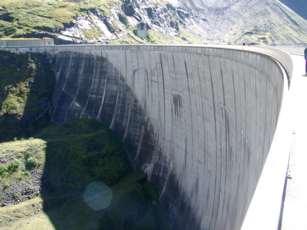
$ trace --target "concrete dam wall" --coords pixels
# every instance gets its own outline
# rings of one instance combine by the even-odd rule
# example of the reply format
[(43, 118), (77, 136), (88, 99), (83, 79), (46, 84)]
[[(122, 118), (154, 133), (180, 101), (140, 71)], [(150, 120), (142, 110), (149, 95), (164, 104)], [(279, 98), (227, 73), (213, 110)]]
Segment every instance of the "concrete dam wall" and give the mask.
[(161, 193), (160, 197), (163, 208), (167, 211), (171, 229), (203, 229), (232, 230), (240, 228), (254, 192), (272, 141), (281, 107), (284, 84), (284, 76), (280, 65), (271, 57), (255, 52), (248, 52), (242, 50), (202, 47), (126, 46), (60, 46), (15, 50), (19, 52), (44, 52), (51, 57), (56, 76), (56, 85), (53, 97), (54, 108), (52, 118), (56, 122), (62, 123), (80, 117), (88, 117), (101, 120), (119, 135), (133, 154), (129, 156), (135, 167), (140, 168), (147, 174), (148, 178), (159, 186)]

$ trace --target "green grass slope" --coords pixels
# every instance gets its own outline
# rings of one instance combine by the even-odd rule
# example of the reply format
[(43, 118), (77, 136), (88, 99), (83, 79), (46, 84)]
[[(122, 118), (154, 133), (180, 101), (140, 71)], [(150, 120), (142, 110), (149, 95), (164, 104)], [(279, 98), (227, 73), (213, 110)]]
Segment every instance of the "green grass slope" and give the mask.
[[(154, 214), (156, 209), (152, 202), (157, 202), (158, 196), (157, 192), (146, 180), (143, 174), (133, 172), (126, 157), (123, 147), (116, 137), (99, 122), (90, 120), (80, 120), (62, 126), (51, 125), (42, 130), (35, 138), (2, 143), (0, 145), (0, 160), (2, 164), (0, 170), (0, 204), (6, 206), (0, 209), (0, 228), (5, 226), (9, 229), (13, 229), (22, 222), (26, 222), (33, 227), (38, 217), (49, 229), (90, 229), (90, 226), (95, 225), (95, 229), (112, 225), (117, 229), (124, 229), (128, 221), (133, 229), (137, 229), (141, 226), (146, 226), (146, 229), (155, 229), (157, 221)], [(111, 204), (104, 212), (97, 212), (88, 207), (82, 198), (86, 186), (94, 181), (103, 182), (112, 189), (113, 197)], [(33, 200), (33, 206), (28, 205), (29, 199)], [(135, 220), (128, 220), (130, 215), (134, 215)], [(41, 219), (42, 215), (48, 216), (50, 220), (45, 218)], [(34, 222), (29, 224), (29, 217)], [(10, 207), (9, 204), (18, 204)], [(16, 216), (17, 211), (20, 215)], [(51, 220), (52, 225), (48, 224)]]
[(19, 37), (28, 36), (34, 32), (41, 31), (45, 31), (54, 32), (63, 29), (65, 25), (70, 24), (73, 20), (75, 18), (90, 9), (96, 8), (108, 15), (110, 10), (114, 4), (118, 4), (119, 0), (81, 0), (77, 1), (63, 0), (0, 0), (0, 37)]

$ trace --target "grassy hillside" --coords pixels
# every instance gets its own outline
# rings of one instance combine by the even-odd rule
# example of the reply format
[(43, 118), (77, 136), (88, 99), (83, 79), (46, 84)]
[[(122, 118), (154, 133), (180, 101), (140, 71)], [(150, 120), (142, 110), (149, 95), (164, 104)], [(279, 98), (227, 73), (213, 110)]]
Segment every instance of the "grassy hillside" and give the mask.
[(39, 195), (40, 180), (36, 179), (41, 175), (44, 168), (45, 160), (45, 156), (46, 142), (40, 139), (31, 139), (29, 140), (15, 141), (3, 143), (0, 143), (0, 163), (1, 161), (0, 170), (0, 206), (5, 206), (27, 200)]
[[(97, 225), (97, 228), (113, 225), (118, 229), (123, 229), (127, 221), (127, 215), (136, 215), (135, 220), (131, 220), (130, 226), (136, 229), (140, 226), (146, 226), (146, 229), (155, 229), (156, 221), (154, 216), (155, 208), (151, 203), (157, 201), (158, 195), (154, 188), (147, 182), (142, 174), (133, 172), (126, 157), (124, 149), (120, 142), (99, 122), (88, 120), (80, 120), (61, 126), (51, 125), (42, 130), (35, 138), (2, 143), (0, 145), (0, 160), (2, 164), (0, 170), (0, 204), (7, 207), (0, 208), (0, 226), (12, 226), (8, 229), (13, 229), (22, 222), (33, 228), (38, 219), (50, 228), (50, 221), (55, 229), (89, 229), (89, 225)], [(102, 181), (111, 188), (113, 195), (111, 205), (103, 212), (97, 212), (86, 205), (83, 199), (84, 190), (90, 183)], [(41, 219), (42, 214), (48, 216), (50, 220), (46, 219)], [(13, 207), (8, 204), (19, 204)], [(144, 211), (141, 215), (139, 208)], [(27, 205), (31, 201), (31, 206)], [(17, 217), (16, 212), (20, 213)], [(30, 218), (32, 222), (28, 223)]]
[[(204, 39), (200, 34), (202, 33), (196, 30), (194, 33), (192, 28), (186, 26), (187, 21), (192, 19), (191, 15), (186, 11), (178, 10), (165, 1), (153, 1), (143, 2), (137, 5), (134, 1), (122, 0), (78, 0), (74, 1), (70, 0), (4, 0), (0, 2), (0, 38), (44, 37), (45, 36), (53, 37), (60, 42), (105, 42), (113, 44), (168, 43), (203, 43)], [(138, 26), (143, 23), (147, 25), (149, 30), (147, 36), (143, 37), (138, 35)]]
[(36, 31), (58, 31), (64, 28), (64, 24), (70, 24), (74, 18), (90, 9), (95, 8), (99, 9), (107, 15), (114, 4), (118, 4), (119, 0), (82, 0), (78, 1), (62, 0), (0, 0), (0, 37), (20, 37), (31, 34)]
[[(89, 120), (79, 120), (72, 123), (66, 124), (62, 126), (50, 125), (35, 135), (35, 139), (31, 138), (25, 140), (6, 142), (0, 144), (0, 160), (2, 163), (0, 167), (0, 205), (15, 204), (38, 194), (40, 190), (44, 192), (46, 196), (62, 196), (68, 193), (77, 193), (86, 185), (92, 181), (99, 180), (103, 181), (110, 186), (115, 184), (123, 177), (132, 171), (130, 167), (124, 150), (119, 141), (103, 125), (98, 122)], [(48, 185), (41, 184), (43, 178)], [(19, 189), (21, 183), (25, 184)]]

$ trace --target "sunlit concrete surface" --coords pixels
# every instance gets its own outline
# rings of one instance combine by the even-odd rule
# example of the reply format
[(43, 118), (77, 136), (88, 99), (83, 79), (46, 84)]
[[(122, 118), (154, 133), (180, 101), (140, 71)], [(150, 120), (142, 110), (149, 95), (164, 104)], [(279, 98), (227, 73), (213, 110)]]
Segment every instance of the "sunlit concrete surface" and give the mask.
[(282, 106), (272, 144), (254, 194), (246, 214), (241, 230), (257, 230), (262, 229), (273, 230), (277, 230), (279, 225), (280, 215), (282, 208), (282, 200), (289, 159), (289, 154), (291, 150), (292, 139), (291, 136), (291, 115), (289, 95), (289, 90), (285, 81)]
[(270, 152), (253, 198), (243, 224), (242, 230), (272, 229), (285, 230), (307, 230), (307, 123), (307, 77), (304, 72), (305, 70), (303, 53), (304, 47), (279, 47), (279, 49), (289, 53), (291, 57), (293, 65), (293, 71), (290, 89), (284, 92), (283, 103), (278, 124)]
[(282, 225), (282, 230), (307, 230), (307, 76), (304, 76), (304, 57), (302, 55), (292, 55), (294, 67), (294, 71), (290, 93), (290, 97), (292, 116), (292, 126), (294, 139), (293, 148), (291, 152), (286, 192)]

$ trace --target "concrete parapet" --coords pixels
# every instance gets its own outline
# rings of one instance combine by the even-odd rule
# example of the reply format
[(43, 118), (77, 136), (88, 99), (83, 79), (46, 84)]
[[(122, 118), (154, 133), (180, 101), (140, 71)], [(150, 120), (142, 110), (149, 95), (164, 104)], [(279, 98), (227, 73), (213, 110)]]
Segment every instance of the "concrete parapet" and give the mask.
[(9, 47), (7, 48), (16, 47), (34, 47), (49, 46), (53, 46), (54, 44), (54, 40), (50, 38), (44, 38), (40, 39), (36, 38), (24, 38), (20, 39), (16, 38), (17, 39), (0, 39), (0, 48), (2, 48)]

